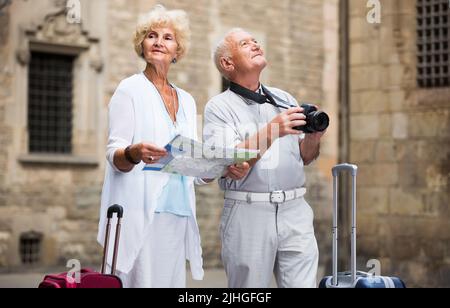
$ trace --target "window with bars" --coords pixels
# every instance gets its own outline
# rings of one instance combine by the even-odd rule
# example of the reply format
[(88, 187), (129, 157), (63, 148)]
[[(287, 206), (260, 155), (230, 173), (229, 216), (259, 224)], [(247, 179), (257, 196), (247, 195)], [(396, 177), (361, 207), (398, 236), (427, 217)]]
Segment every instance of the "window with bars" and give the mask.
[(21, 234), (20, 239), (19, 247), (22, 264), (27, 265), (33, 265), (38, 264), (41, 260), (41, 252), (43, 236), (41, 233), (32, 231)]
[(70, 154), (72, 151), (72, 107), (73, 85), (73, 66), (75, 58), (74, 56), (37, 52), (32, 52), (29, 70), (28, 113), (29, 152), (37, 154), (43, 153), (54, 154)]
[(423, 88), (450, 87), (450, 59), (449, 61), (450, 50), (449, 46), (450, 42), (450, 4), (449, 0), (417, 0), (417, 23), (418, 27), (417, 31), (418, 37), (418, 85)]

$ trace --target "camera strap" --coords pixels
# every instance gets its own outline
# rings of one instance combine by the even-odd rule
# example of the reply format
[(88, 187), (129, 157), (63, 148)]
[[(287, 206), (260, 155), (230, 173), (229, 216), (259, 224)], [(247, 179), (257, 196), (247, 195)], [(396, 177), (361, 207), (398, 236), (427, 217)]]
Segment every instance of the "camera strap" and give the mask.
[[(230, 90), (236, 94), (254, 102), (262, 105), (267, 103), (272, 105), (278, 108), (288, 109), (294, 107), (289, 103), (270, 92), (265, 86), (261, 84), (261, 88), (264, 94), (264, 95), (257, 92), (252, 91), (240, 85), (230, 81)], [(288, 105), (286, 106), (280, 105), (275, 101), (274, 97)]]

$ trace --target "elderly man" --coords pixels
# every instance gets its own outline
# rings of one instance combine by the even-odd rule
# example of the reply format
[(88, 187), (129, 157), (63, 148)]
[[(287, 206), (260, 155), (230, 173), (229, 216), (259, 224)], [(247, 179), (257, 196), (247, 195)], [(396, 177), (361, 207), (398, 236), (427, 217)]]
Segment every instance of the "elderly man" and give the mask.
[(306, 191), (304, 166), (314, 161), (319, 156), (320, 140), (324, 133), (301, 134), (297, 127), (306, 125), (306, 117), (296, 101), (290, 94), (275, 88), (266, 88), (260, 82), (260, 76), (267, 63), (262, 48), (251, 34), (241, 29), (233, 29), (218, 45), (214, 54), (215, 64), (223, 76), (231, 82), (230, 89), (210, 100), (205, 109), (204, 140), (211, 145), (259, 150), (259, 157), (249, 162), (251, 169), (247, 172), (229, 173), (219, 180), (220, 187), (225, 191), (225, 203), (221, 221), (222, 257), (230, 288), (269, 288), (274, 273), (279, 288), (287, 288), (316, 287), (316, 278), (318, 263), (318, 249), (313, 226), (313, 211), (304, 198)]

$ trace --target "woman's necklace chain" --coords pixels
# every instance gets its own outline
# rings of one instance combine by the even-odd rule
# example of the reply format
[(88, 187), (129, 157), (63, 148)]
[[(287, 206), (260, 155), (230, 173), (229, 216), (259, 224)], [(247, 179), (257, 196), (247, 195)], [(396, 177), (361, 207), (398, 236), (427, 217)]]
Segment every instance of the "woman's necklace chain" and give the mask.
[[(161, 97), (167, 112), (168, 112), (170, 118), (174, 124), (175, 126), (176, 122), (176, 114), (175, 101), (174, 90), (170, 84), (169, 84), (171, 95), (172, 101), (167, 104), (166, 99), (165, 101), (163, 94), (162, 96), (163, 91), (160, 91), (158, 87), (154, 84), (156, 89)], [(151, 81), (151, 79), (145, 74), (147, 78)], [(175, 119), (175, 121), (172, 117), (172, 113), (173, 111), (173, 116)], [(169, 107), (167, 106), (168, 104), (169, 106)]]
[[(174, 124), (176, 123), (176, 110), (174, 93), (174, 89), (171, 87), (170, 86), (171, 97), (172, 101), (168, 103), (166, 101), (161, 93), (163, 92), (158, 89), (157, 87), (157, 89), (162, 99), (167, 111), (169, 114), (169, 116)], [(175, 121), (172, 117), (172, 114), (175, 119)]]

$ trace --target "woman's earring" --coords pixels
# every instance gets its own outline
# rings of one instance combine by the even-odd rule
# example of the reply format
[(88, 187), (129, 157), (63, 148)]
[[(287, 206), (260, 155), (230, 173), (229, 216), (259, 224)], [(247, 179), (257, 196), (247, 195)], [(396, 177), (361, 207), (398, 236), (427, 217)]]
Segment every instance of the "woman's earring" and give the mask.
[(175, 57), (172, 61), (173, 64), (176, 64), (177, 63), (177, 59)]

